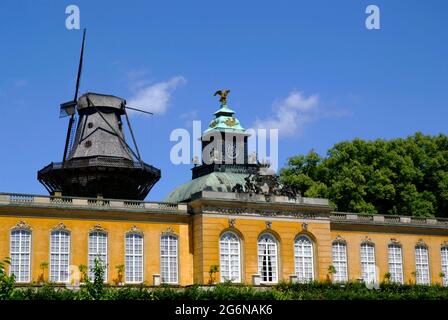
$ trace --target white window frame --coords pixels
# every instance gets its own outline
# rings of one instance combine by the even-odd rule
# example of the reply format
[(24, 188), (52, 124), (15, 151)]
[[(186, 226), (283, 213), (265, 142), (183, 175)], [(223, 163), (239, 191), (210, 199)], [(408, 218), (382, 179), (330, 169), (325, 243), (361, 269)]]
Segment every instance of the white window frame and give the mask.
[(373, 283), (377, 281), (376, 267), (375, 246), (372, 242), (362, 242), (360, 248), (360, 256), (361, 266), (362, 278), (365, 283)]
[[(10, 275), (14, 274), (16, 282), (21, 283), (29, 283), (31, 280), (31, 270), (32, 234), (30, 230), (20, 229), (16, 228), (11, 230), (10, 235), (10, 252), (11, 264), (9, 270)], [(14, 247), (12, 246), (13, 242), (13, 238), (15, 233), (18, 233), (18, 249), (16, 252)], [(23, 241), (28, 241), (27, 245), (28, 249), (23, 251)], [(24, 269), (22, 268), (24, 260), (28, 262)], [(13, 271), (17, 267), (18, 271), (17, 274)]]
[[(299, 282), (309, 282), (314, 280), (315, 273), (314, 270), (314, 247), (313, 242), (308, 236), (304, 235), (299, 235), (295, 238), (294, 245), (294, 255), (295, 269), (295, 273)], [(311, 270), (311, 275), (309, 271), (309, 270)]]
[[(239, 236), (234, 232), (230, 231), (226, 231), (220, 236), (219, 243), (220, 265), (220, 282), (230, 281), (236, 283), (241, 283), (241, 241)], [(234, 268), (238, 269), (236, 277), (232, 276)], [(223, 267), (226, 263), (228, 267), (227, 272)], [(223, 239), (228, 235), (234, 239)], [(232, 249), (235, 249), (236, 246), (236, 253), (232, 253)], [(226, 252), (223, 252), (225, 248)]]
[[(70, 267), (71, 255), (71, 233), (66, 230), (54, 230), (50, 232), (50, 253), (49, 276), (49, 281), (57, 283), (69, 283), (71, 279)], [(63, 239), (62, 235), (67, 236), (67, 243), (68, 253), (62, 250)], [(52, 267), (57, 264), (58, 275), (54, 276), (52, 271), (54, 271)], [(63, 264), (62, 259), (63, 256), (67, 256), (67, 264), (65, 265)], [(58, 235), (57, 239), (57, 243), (52, 244), (54, 239), (53, 235), (57, 235)], [(63, 275), (62, 275), (64, 271), (64, 268), (67, 274), (65, 279)], [(57, 246), (58, 250), (54, 251), (52, 250)]]
[(391, 276), (390, 281), (395, 283), (404, 284), (403, 269), (403, 261), (402, 246), (397, 243), (390, 243), (388, 246), (388, 270)]
[(442, 281), (443, 286), (448, 286), (448, 246), (445, 246), (441, 247), (441, 270), (444, 274)]
[[(93, 271), (95, 258), (98, 257), (102, 263), (105, 269), (104, 277), (103, 282), (107, 282), (108, 278), (108, 232), (96, 230), (89, 232), (88, 237), (88, 274), (90, 279), (94, 281), (94, 276)], [(105, 241), (102, 245), (106, 251), (100, 252), (101, 237), (105, 236), (104, 237)]]
[[(162, 283), (177, 284), (179, 276), (178, 249), (179, 245), (178, 236), (173, 234), (163, 234), (160, 239), (160, 259), (161, 281)], [(166, 263), (167, 267), (167, 274), (164, 273), (163, 263)], [(175, 246), (175, 250), (171, 252), (172, 243), (174, 242)], [(164, 240), (165, 239), (167, 240), (166, 244), (167, 248), (164, 249), (163, 246), (165, 245)], [(176, 269), (172, 270), (172, 264), (174, 261), (175, 268)]]
[[(144, 280), (145, 271), (144, 268), (144, 238), (143, 234), (134, 232), (128, 232), (125, 236), (125, 283), (142, 283)], [(141, 240), (141, 253), (136, 253), (136, 239)], [(137, 264), (139, 259), (137, 258), (141, 258), (140, 266), (142, 271), (141, 274), (141, 278), (142, 279), (138, 278), (137, 269), (138, 265)], [(132, 242), (129, 246), (132, 250), (128, 253), (127, 251), (128, 245), (128, 240)], [(132, 266), (129, 265), (132, 264)]]
[(416, 284), (427, 285), (431, 283), (430, 271), (429, 258), (429, 251), (426, 245), (419, 244), (415, 246), (415, 252), (416, 280)]
[(332, 244), (332, 261), (334, 267), (336, 271), (333, 275), (333, 282), (348, 282), (348, 269), (347, 248), (347, 244), (342, 241), (334, 241)]
[[(257, 244), (258, 266), (258, 270), (261, 277), (261, 283), (269, 284), (278, 282), (279, 275), (278, 260), (278, 243), (276, 239), (272, 234), (268, 233), (263, 233), (258, 239)], [(263, 268), (263, 258), (265, 258), (268, 265), (270, 263), (271, 271), (268, 270), (264, 271)], [(271, 242), (263, 241), (263, 239), (269, 239), (273, 241)], [(259, 251), (263, 250), (263, 252)], [(271, 278), (271, 280), (268, 279)]]

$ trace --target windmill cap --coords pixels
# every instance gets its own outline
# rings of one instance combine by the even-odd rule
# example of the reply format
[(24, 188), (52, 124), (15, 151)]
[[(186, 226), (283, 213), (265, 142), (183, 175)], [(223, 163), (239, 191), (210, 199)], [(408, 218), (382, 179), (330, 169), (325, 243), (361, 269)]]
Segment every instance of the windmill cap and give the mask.
[(102, 108), (106, 107), (111, 108), (122, 110), (126, 104), (126, 100), (122, 98), (116, 96), (104, 94), (94, 93), (86, 93), (79, 98), (77, 104), (77, 109), (79, 110), (87, 108), (102, 107)]

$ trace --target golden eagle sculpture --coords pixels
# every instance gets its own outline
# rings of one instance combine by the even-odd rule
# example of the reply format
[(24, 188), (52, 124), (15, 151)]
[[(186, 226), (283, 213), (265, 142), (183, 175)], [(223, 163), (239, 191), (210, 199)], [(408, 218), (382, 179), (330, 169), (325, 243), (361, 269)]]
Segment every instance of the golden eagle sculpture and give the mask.
[(224, 90), (219, 90), (214, 93), (214, 96), (218, 95), (220, 96), (220, 100), (221, 105), (226, 105), (227, 103), (227, 96), (230, 92), (229, 88)]

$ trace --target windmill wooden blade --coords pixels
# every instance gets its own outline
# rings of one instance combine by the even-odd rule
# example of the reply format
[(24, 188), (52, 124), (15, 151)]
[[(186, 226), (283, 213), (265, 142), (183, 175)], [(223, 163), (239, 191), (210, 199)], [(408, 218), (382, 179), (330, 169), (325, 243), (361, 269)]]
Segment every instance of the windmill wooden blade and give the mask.
[(76, 106), (82, 70), (83, 59), (85, 40), (86, 32), (85, 28), (83, 32), (83, 37), (81, 50), (79, 63), (78, 68), (76, 84), (75, 91), (74, 100), (70, 102), (62, 103), (60, 111), (60, 117), (64, 114), (71, 115), (68, 126), (66, 137), (65, 147), (64, 150), (63, 161), (66, 161), (67, 157), (68, 148), (71, 140), (72, 130), (75, 114), (75, 106)]

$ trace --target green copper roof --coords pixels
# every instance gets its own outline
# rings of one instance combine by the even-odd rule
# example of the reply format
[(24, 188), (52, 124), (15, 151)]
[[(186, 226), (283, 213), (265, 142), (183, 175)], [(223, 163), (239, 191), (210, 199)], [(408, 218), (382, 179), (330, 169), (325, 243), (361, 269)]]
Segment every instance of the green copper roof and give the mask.
[(245, 129), (241, 125), (238, 119), (233, 116), (235, 112), (224, 104), (220, 106), (222, 107), (217, 111), (214, 114), (216, 118), (210, 122), (209, 126), (204, 132), (204, 134), (213, 131), (226, 131), (239, 132), (244, 133)]
[(172, 203), (178, 203), (190, 199), (192, 195), (199, 192), (204, 190), (211, 191), (227, 192), (231, 192), (233, 187), (237, 184), (245, 185), (245, 179), (249, 174), (232, 173), (226, 172), (214, 172), (209, 174), (192, 180), (180, 186), (175, 189), (166, 197), (164, 201)]

